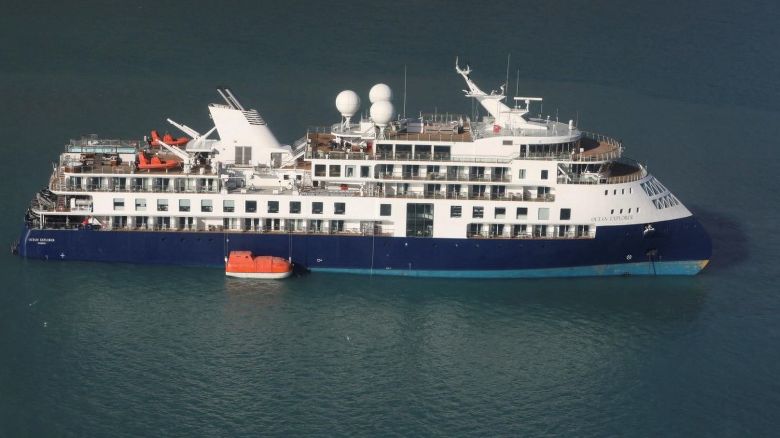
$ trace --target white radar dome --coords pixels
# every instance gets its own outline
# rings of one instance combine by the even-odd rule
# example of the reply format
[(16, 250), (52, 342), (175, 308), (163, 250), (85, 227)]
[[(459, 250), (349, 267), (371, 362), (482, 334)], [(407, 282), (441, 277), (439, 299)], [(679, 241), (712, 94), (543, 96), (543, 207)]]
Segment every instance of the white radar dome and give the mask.
[(337, 108), (341, 115), (346, 117), (350, 117), (357, 113), (359, 109), (361, 101), (359, 96), (353, 90), (344, 90), (337, 95), (335, 102)]
[(370, 115), (373, 120), (377, 125), (382, 126), (386, 125), (393, 119), (394, 115), (394, 108), (391, 102), (387, 101), (379, 101), (372, 104), (370, 108)]
[(380, 83), (373, 86), (370, 90), (369, 95), (369, 99), (371, 103), (374, 103), (382, 101), (391, 101), (393, 96), (391, 88), (387, 84)]

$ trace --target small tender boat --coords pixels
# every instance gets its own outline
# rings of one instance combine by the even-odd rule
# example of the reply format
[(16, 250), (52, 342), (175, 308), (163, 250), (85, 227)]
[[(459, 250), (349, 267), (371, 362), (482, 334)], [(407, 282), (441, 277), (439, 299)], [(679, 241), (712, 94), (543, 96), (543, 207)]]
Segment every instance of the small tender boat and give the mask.
[(281, 279), (289, 277), (292, 273), (292, 263), (285, 259), (280, 257), (270, 256), (255, 256), (249, 251), (231, 251), (229, 255), (226, 267), (226, 275), (232, 277), (266, 279)]
[[(162, 137), (162, 141), (166, 144), (170, 146), (179, 146), (186, 145), (191, 139), (185, 136), (177, 138), (174, 137), (168, 133), (167, 133)], [(155, 147), (159, 147), (161, 138), (156, 130), (152, 130), (150, 134), (151, 134), (151, 140), (150, 144)]]
[(145, 170), (161, 170), (178, 168), (181, 164), (181, 161), (169, 159), (164, 160), (155, 155), (150, 156), (145, 152), (140, 152), (138, 155), (138, 168)]

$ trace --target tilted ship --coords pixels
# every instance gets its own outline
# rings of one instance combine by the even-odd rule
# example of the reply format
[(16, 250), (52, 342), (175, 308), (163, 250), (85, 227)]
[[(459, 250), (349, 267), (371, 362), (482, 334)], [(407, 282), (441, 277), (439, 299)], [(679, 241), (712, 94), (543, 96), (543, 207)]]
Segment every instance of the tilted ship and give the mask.
[(32, 259), (171, 264), (224, 267), (231, 252), (240, 251), (287, 259), (301, 270), (361, 274), (483, 278), (624, 275), (691, 275), (700, 272), (710, 260), (711, 244), (705, 229), (686, 207), (640, 163), (625, 157), (623, 144), (616, 139), (580, 130), (572, 120), (566, 123), (531, 113), (541, 98), (515, 97), (511, 107), (503, 90), (486, 93), (473, 82), (470, 68), (456, 64), (456, 71), (467, 83), (466, 97), (476, 100), (488, 115), (478, 118), (443, 113), (402, 119), (395, 114), (390, 87), (379, 83), (370, 90), (370, 116), (352, 122), (360, 107), (360, 98), (354, 91), (344, 90), (335, 99), (342, 121), (325, 128), (312, 129), (290, 146), (279, 143), (258, 111), (245, 108), (228, 88), (217, 89), (224, 103), (208, 105), (213, 127), (203, 134), (169, 119), (186, 137), (153, 134), (138, 141), (110, 140), (92, 136), (69, 141), (55, 166), (47, 187), (33, 197), (15, 252)]

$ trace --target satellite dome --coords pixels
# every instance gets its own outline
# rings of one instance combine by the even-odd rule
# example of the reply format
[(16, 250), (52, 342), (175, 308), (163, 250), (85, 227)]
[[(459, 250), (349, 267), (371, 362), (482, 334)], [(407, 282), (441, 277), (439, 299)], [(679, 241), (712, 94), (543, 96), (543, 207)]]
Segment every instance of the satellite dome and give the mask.
[(370, 108), (370, 113), (371, 117), (376, 124), (380, 126), (386, 125), (393, 119), (394, 115), (394, 108), (391, 102), (387, 101), (379, 101), (372, 104)]
[(369, 95), (369, 99), (371, 103), (374, 103), (382, 101), (391, 101), (393, 96), (391, 88), (387, 84), (380, 83), (373, 86), (370, 90)]
[(335, 102), (337, 108), (341, 115), (345, 117), (350, 117), (357, 113), (359, 109), (361, 101), (357, 93), (351, 90), (344, 90), (337, 95)]

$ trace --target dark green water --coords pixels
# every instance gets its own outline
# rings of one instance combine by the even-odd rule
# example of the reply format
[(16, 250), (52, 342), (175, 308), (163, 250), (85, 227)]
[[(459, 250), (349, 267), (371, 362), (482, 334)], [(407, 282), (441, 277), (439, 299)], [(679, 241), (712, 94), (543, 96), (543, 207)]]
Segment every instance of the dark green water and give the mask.
[(613, 2), (493, 2), (488, 6), (449, 2), (366, 4), (334, 2), (234, 3), (112, 2), (3, 6), (0, 15), (0, 131), (3, 135), (0, 238), (15, 241), (28, 200), (46, 181), (64, 141), (87, 133), (136, 138), (153, 128), (166, 129), (166, 116), (204, 131), (209, 127), (205, 104), (217, 100), (214, 85), (229, 84), (246, 105), (258, 108), (282, 142), (293, 142), (308, 127), (337, 121), (333, 100), (338, 91), (350, 87), (365, 96), (372, 83), (387, 82), (401, 95), (404, 65), (408, 65), (408, 110), (471, 112), (452, 67), (456, 54), (472, 62), (475, 80), (489, 90), (505, 80), (507, 52), (512, 54), (512, 74), (520, 68), (520, 94), (545, 96), (545, 110), (566, 119), (579, 115), (580, 127), (623, 138), (630, 156), (649, 163), (651, 171), (702, 219), (715, 241), (712, 265), (694, 278), (625, 278), (528, 281), (456, 281), (313, 275), (273, 284), (226, 280), (220, 271), (171, 267), (37, 262), (0, 255), (0, 436), (439, 435), (521, 436), (536, 435), (746, 436), (775, 435), (780, 427), (778, 254), (777, 129), (780, 119), (780, 9), (775, 2), (655, 2), (636, 6)]

